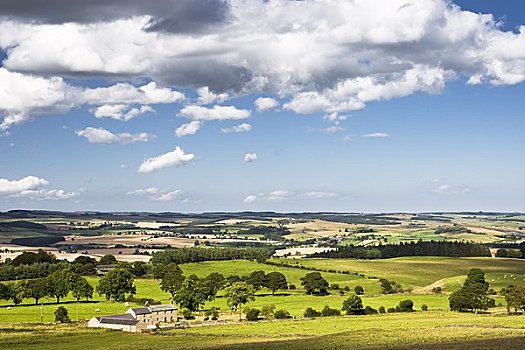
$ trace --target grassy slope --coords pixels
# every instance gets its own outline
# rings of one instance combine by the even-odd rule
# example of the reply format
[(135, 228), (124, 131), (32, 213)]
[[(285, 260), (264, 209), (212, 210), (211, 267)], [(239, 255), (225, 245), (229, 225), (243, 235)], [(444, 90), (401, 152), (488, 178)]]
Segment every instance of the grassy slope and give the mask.
[(465, 276), (470, 268), (481, 268), (486, 274), (486, 279), (495, 288), (500, 288), (512, 284), (524, 284), (525, 274), (525, 260), (514, 259), (476, 258), (453, 258), (431, 257), (411, 257), (403, 258), (372, 260), (340, 259), (303, 259), (291, 263), (323, 269), (347, 270), (366, 274), (367, 276), (382, 277), (398, 282), (405, 286), (424, 287), (442, 279)]

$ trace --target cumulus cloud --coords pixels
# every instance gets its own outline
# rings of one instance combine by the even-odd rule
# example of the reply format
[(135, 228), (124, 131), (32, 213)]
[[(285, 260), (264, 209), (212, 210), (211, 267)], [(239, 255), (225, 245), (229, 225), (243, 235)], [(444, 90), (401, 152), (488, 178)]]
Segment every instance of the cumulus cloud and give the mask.
[(191, 105), (183, 108), (179, 111), (179, 115), (186, 118), (194, 120), (206, 121), (217, 120), (236, 120), (245, 119), (251, 116), (251, 112), (243, 109), (238, 109), (233, 106), (222, 106), (216, 105), (212, 108), (208, 108), (200, 106), (195, 105)]
[(261, 112), (277, 107), (279, 105), (277, 101), (272, 98), (260, 97), (255, 100), (255, 105), (258, 111)]
[(203, 105), (214, 103), (216, 102), (221, 103), (228, 99), (229, 95), (226, 93), (217, 94), (212, 91), (210, 91), (208, 87), (202, 87), (197, 89), (197, 93), (199, 97), (197, 102), (200, 104), (205, 104)]
[(377, 132), (373, 133), (368, 133), (363, 135), (364, 138), (388, 138), (390, 135), (388, 133), (382, 132)]
[[(49, 78), (12, 72), (0, 66), (0, 115), (4, 117), (0, 125), (0, 131), (7, 131), (11, 126), (25, 122), (33, 116), (65, 113), (75, 107), (86, 105), (100, 106), (92, 110), (97, 119), (107, 117), (125, 121), (142, 114), (155, 111), (147, 104), (162, 104), (179, 102), (185, 99), (182, 93), (167, 88), (159, 87), (154, 81), (138, 87), (128, 84), (119, 83), (108, 87), (92, 88), (81, 88), (72, 86), (64, 82), (63, 78), (57, 76)], [(131, 108), (131, 104), (144, 104), (138, 108)]]
[(244, 162), (248, 163), (255, 162), (253, 161), (257, 160), (257, 154), (255, 153), (246, 153), (244, 157)]
[(69, 199), (78, 196), (78, 192), (69, 192), (59, 189), (46, 189), (45, 187), (50, 184), (47, 180), (33, 176), (28, 176), (18, 180), (10, 180), (2, 178), (0, 180), (0, 197), (20, 197), (38, 200), (60, 200)]
[(237, 125), (230, 128), (221, 128), (221, 131), (224, 133), (237, 133), (248, 132), (252, 129), (252, 125), (247, 123), (243, 123), (238, 125)]
[(151, 187), (144, 189), (139, 189), (126, 193), (129, 195), (133, 195), (143, 197), (148, 199), (152, 201), (171, 201), (181, 196), (183, 192), (179, 190), (169, 190), (159, 189), (155, 187)]
[(115, 134), (103, 128), (88, 127), (83, 130), (75, 131), (78, 136), (86, 138), (89, 143), (102, 144), (109, 144), (113, 143), (128, 144), (138, 142), (147, 142), (154, 138), (155, 136), (151, 134), (145, 133), (132, 134), (128, 133), (119, 133)]
[(181, 137), (195, 134), (200, 128), (202, 124), (200, 121), (192, 121), (189, 123), (183, 124), (176, 129), (175, 133), (177, 137)]
[(143, 114), (148, 113), (154, 113), (155, 111), (152, 107), (148, 106), (141, 106), (138, 108), (131, 108), (131, 106), (121, 104), (111, 105), (106, 104), (95, 108), (92, 112), (96, 118), (110, 118), (123, 121), (128, 121)]
[[(198, 104), (219, 102), (229, 96), (248, 93), (272, 94), (284, 102), (283, 108), (300, 113), (341, 113), (363, 109), (368, 102), (402, 97), (418, 92), (437, 93), (450, 81), (464, 76), (470, 84), (512, 85), (525, 81), (525, 25), (514, 32), (503, 32), (492, 15), (471, 13), (446, 0), (419, 0), (295, 1), (282, 0), (260, 1), (230, 0), (169, 1), (141, 4), (136, 0), (117, 7), (118, 0), (86, 2), (82, 3), (54, 0), (45, 4), (17, 4), (13, 1), (0, 4), (0, 49), (7, 53), (2, 69), (31, 75), (28, 90), (6, 82), (5, 77), (0, 77), (0, 111), (4, 117), (3, 127), (26, 120), (31, 113), (44, 114), (70, 108), (69, 90), (64, 92), (62, 76), (75, 77), (97, 76), (103, 79), (147, 79), (166, 85), (192, 89), (203, 88)], [(106, 96), (91, 103), (96, 106), (106, 104), (145, 105), (180, 100), (182, 96), (166, 90), (153, 97), (147, 90), (159, 90), (156, 86), (136, 87), (123, 85), (82, 94), (88, 100), (98, 93)], [(189, 118), (219, 119), (215, 109), (199, 109), (195, 106), (187, 106)], [(113, 98), (107, 94), (120, 89), (134, 92), (131, 98)], [(238, 116), (223, 119), (244, 119), (246, 114)]]
[(139, 167), (138, 170), (139, 173), (148, 173), (164, 168), (174, 166), (181, 166), (186, 164), (192, 161), (195, 157), (195, 155), (190, 153), (186, 153), (183, 149), (178, 146), (172, 151), (158, 156), (149, 158), (142, 162)]
[(432, 192), (441, 195), (455, 195), (464, 194), (470, 192), (470, 188), (468, 186), (460, 185), (440, 184), (432, 189)]

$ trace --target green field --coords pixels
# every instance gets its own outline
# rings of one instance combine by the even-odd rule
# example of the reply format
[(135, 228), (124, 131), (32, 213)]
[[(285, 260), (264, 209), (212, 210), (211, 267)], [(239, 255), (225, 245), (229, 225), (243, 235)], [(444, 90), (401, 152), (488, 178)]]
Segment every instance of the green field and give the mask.
[[(362, 273), (368, 276), (393, 280), (407, 287), (425, 287), (443, 279), (445, 289), (454, 290), (461, 284), (469, 269), (474, 268), (481, 268), (486, 274), (486, 279), (495, 290), (510, 285), (508, 284), (520, 285), (525, 284), (525, 260), (519, 259), (485, 258), (457, 258), (435, 257), (405, 257), (403, 258), (368, 260), (346, 259), (302, 259), (294, 261), (290, 261), (275, 259), (273, 261), (314, 268), (342, 271), (348, 271)], [(446, 284), (447, 280), (450, 281), (450, 285)]]
[(58, 348), (75, 350), (87, 348), (97, 350), (132, 348), (136, 350), (157, 349), (285, 349), (289, 350), (300, 349), (393, 349), (491, 349), (495, 348), (508, 349), (519, 349), (525, 347), (525, 325), (522, 317), (514, 316), (497, 316), (434, 312), (418, 312), (409, 314), (393, 314), (370, 316), (352, 316), (236, 324), (167, 331), (155, 334), (130, 334), (114, 331), (86, 329), (82, 324), (66, 326), (45, 325), (35, 326), (23, 324), (15, 326), (0, 326), (0, 349), (19, 350), (24, 349), (54, 350)]

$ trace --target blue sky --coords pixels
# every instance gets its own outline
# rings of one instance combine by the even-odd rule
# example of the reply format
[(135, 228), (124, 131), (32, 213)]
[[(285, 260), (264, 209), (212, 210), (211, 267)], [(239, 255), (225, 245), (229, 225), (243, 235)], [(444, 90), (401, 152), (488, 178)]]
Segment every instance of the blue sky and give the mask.
[[(401, 33), (402, 38), (363, 38), (355, 47), (370, 46), (389, 59), (388, 64), (370, 55), (366, 72), (356, 73), (338, 69), (346, 58), (322, 50), (336, 50), (333, 46), (326, 48), (321, 39), (311, 40), (312, 49), (304, 59), (305, 70), (292, 66), (277, 69), (289, 46), (269, 48), (267, 54), (236, 47), (225, 56), (235, 57), (252, 76), (261, 67), (271, 67), (262, 88), (253, 88), (255, 78), (238, 86), (231, 70), (218, 65), (216, 71), (194, 66), (200, 57), (177, 63), (189, 67), (183, 71), (176, 67), (159, 73), (168, 61), (156, 62), (138, 73), (134, 66), (144, 57), (130, 50), (131, 64), (126, 65), (119, 56), (118, 75), (112, 72), (113, 67), (93, 68), (91, 59), (79, 71), (78, 62), (62, 61), (54, 44), (33, 60), (23, 59), (39, 48), (38, 35), (31, 38), (18, 33), (56, 30), (58, 35), (67, 35), (68, 26), (29, 10), (23, 13), (14, 12), (0, 21), (3, 25), (21, 26), (15, 33), (0, 34), (6, 80), (0, 83), (0, 97), (20, 98), (21, 103), (0, 103), (0, 119), (4, 116), (4, 127), (0, 141), (0, 209), (40, 209), (120, 211), (177, 211), (186, 212), (250, 210), (378, 212), (387, 211), (525, 211), (524, 107), (525, 51), (485, 48), (464, 37), (459, 47), (476, 55), (454, 57), (446, 45), (429, 52), (433, 37), (404, 41), (404, 37), (419, 33)], [(476, 30), (479, 40), (499, 40), (503, 49), (512, 40), (525, 44), (525, 34), (520, 34), (519, 25), (525, 23), (525, 6), (519, 1), (484, 1), (456, 1), (463, 10), (494, 14), (495, 20), (504, 21), (500, 28), (474, 23), (472, 28), (444, 28), (452, 36), (463, 30)], [(134, 101), (113, 96), (85, 97), (85, 90), (123, 83), (137, 89), (153, 80), (159, 88), (185, 95), (185, 99), (141, 97)], [(123, 121), (115, 117), (95, 118), (95, 111), (100, 105), (136, 107), (149, 106), (156, 111)], [(154, 168), (144, 172), (138, 171), (146, 160), (172, 152), (178, 146), (186, 156), (192, 153), (193, 159), (155, 163)], [(86, 41), (85, 46), (70, 48), (79, 61), (94, 51), (104, 58), (104, 49)], [(196, 86), (208, 86), (216, 93), (229, 94), (225, 99), (211, 97), (212, 103), (199, 103)], [(340, 82), (360, 84), (369, 77), (373, 83), (360, 85), (356, 94), (346, 95), (337, 88)], [(177, 137), (174, 130), (194, 120), (201, 126), (194, 134)], [(260, 97), (270, 98), (278, 105), (259, 112), (254, 103)], [(318, 100), (301, 100), (305, 91), (323, 97), (323, 106), (312, 108)], [(413, 84), (403, 87), (414, 67), (424, 67)], [(232, 106), (236, 112), (222, 112), (210, 117), (214, 106)], [(222, 132), (243, 123), (252, 125), (247, 132)], [(174, 46), (160, 41), (164, 50), (184, 50), (189, 41)], [(187, 33), (162, 32), (158, 35), (170, 39), (183, 37)], [(96, 139), (88, 139), (83, 130), (96, 128)], [(250, 26), (243, 24), (240, 35), (251, 37)], [(25, 86), (21, 96), (13, 96), (14, 85)], [(249, 111), (249, 117), (238, 119), (232, 116), (239, 111)], [(41, 20), (43, 24), (25, 23), (27, 15)], [(347, 108), (346, 101), (358, 101), (365, 106)], [(422, 11), (440, 13), (434, 2)], [(194, 105), (201, 115), (180, 111)], [(47, 95), (50, 86), (59, 90), (59, 97)], [(245, 162), (246, 153), (256, 153), (255, 161)], [(47, 85), (39, 91), (37, 78), (45, 79)], [(214, 41), (199, 31), (191, 35)], [(101, 139), (100, 129), (114, 136)], [(110, 30), (117, 19), (105, 19)], [(9, 125), (7, 116), (21, 116)], [(331, 56), (337, 62), (331, 70), (321, 71), (332, 65)], [(394, 59), (404, 68), (389, 66)], [(267, 56), (279, 58), (262, 64)], [(292, 72), (295, 80), (291, 84), (287, 73)], [(303, 17), (289, 19), (292, 25)], [(61, 76), (62, 83), (51, 80)], [(201, 55), (198, 46), (193, 54)]]

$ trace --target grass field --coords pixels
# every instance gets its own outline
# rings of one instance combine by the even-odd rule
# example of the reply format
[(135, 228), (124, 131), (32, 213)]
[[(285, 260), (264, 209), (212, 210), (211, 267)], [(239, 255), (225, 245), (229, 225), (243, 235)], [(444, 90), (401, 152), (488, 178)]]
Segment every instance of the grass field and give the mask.
[(450, 281), (450, 285), (444, 284), (445, 289), (454, 290), (461, 284), (470, 268), (481, 268), (486, 274), (486, 279), (494, 289), (498, 289), (512, 284), (519, 285), (525, 284), (525, 260), (516, 259), (486, 258), (455, 258), (433, 257), (408, 257), (404, 258), (369, 260), (345, 259), (302, 259), (293, 261), (279, 260), (274, 261), (322, 269), (330, 269), (340, 271), (348, 271), (362, 273), (368, 276), (390, 279), (402, 284), (403, 286), (424, 287), (441, 280)]
[(521, 316), (496, 316), (434, 312), (417, 312), (409, 314), (393, 314), (370, 316), (352, 316), (250, 323), (193, 328), (184, 330), (164, 331), (157, 334), (129, 334), (113, 331), (87, 329), (82, 324), (65, 326), (45, 325), (38, 326), (21, 324), (13, 327), (0, 325), (0, 349), (20, 350), (24, 349), (54, 350), (58, 348), (78, 350), (87, 348), (97, 350), (132, 348), (136, 350), (157, 349), (271, 349), (298, 349), (406, 349), (521, 349), (525, 344), (525, 327)]

